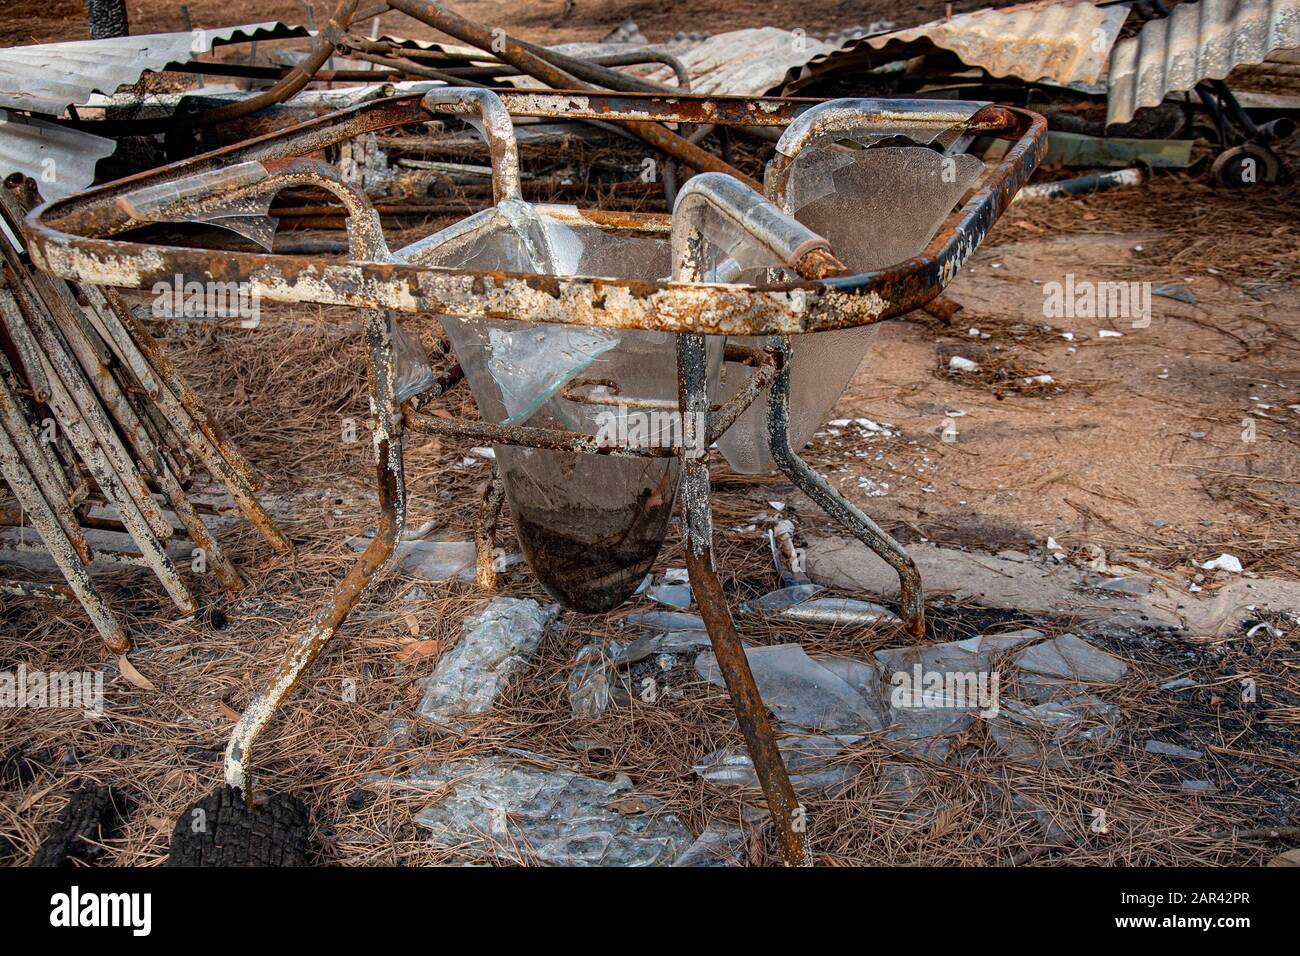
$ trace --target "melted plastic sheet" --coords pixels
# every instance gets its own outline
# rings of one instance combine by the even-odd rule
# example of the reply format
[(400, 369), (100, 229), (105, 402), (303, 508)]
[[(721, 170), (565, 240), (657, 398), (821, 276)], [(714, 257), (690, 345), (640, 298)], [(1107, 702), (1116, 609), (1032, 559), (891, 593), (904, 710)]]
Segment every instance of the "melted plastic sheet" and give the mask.
[[(619, 604), (635, 591), (658, 552), (672, 513), (679, 474), (676, 459), (631, 459), (499, 446), (495, 448), (521, 549), (548, 592), (571, 609), (598, 614)], [(671, 440), (675, 417), (623, 406), (571, 401), (561, 395), (562, 388), (579, 377), (616, 382), (619, 398), (677, 400), (675, 340), (666, 333), (609, 330), (440, 316), (485, 420), (571, 430), (622, 441), (636, 429), (644, 441)], [(522, 201), (509, 200), (397, 254), (400, 259), (434, 265), (486, 270), (654, 278), (671, 272), (668, 237), (627, 236), (590, 226), (573, 227)], [(720, 364), (721, 341), (712, 349)], [(597, 391), (582, 385), (582, 395)]]
[[(257, 243), (270, 252), (279, 220), (269, 215), (269, 209), (278, 187), (274, 187), (263, 193), (226, 200), (219, 199), (222, 192), (255, 184), (268, 176), (266, 169), (258, 162), (245, 162), (173, 182), (141, 188), (129, 194), (126, 200), (137, 219), (154, 222), (201, 222), (230, 230)], [(192, 197), (196, 179), (201, 179), (204, 192), (215, 198), (195, 201)]]
[[(855, 274), (895, 265), (922, 252), (961, 197), (978, 182), (985, 166), (977, 157), (962, 153), (949, 155), (934, 148), (951, 144), (960, 132), (955, 128), (937, 133), (920, 125), (884, 134), (863, 129), (831, 133), (812, 141), (798, 156), (790, 173), (786, 208), (804, 224), (830, 241), (835, 254)], [(873, 325), (859, 328), (797, 336), (793, 340), (790, 436), (793, 449), (801, 449), (821, 425), (859, 367), (877, 331)], [(776, 467), (768, 450), (765, 398), (758, 399), (717, 443), (728, 463), (740, 473), (760, 473)], [(712, 281), (762, 281), (768, 267), (779, 265), (751, 243), (747, 249), (730, 224), (709, 222), (705, 234), (718, 252)], [(722, 398), (730, 397), (748, 380), (749, 370), (730, 365), (723, 371)], [(760, 345), (760, 340), (745, 338), (743, 344)], [(771, 274), (789, 280), (788, 272)]]

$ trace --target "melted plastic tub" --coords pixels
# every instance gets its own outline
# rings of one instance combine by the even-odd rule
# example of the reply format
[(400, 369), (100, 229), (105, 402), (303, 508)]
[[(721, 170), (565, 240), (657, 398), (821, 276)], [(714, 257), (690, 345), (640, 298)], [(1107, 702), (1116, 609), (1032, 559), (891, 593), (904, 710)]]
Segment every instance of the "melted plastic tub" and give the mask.
[[(809, 228), (828, 239), (838, 259), (856, 274), (897, 264), (922, 252), (958, 201), (979, 179), (985, 166), (975, 155), (941, 152), (957, 138), (957, 129), (937, 133), (933, 126), (901, 124), (887, 134), (868, 128), (844, 128), (815, 137), (796, 156), (785, 197), (768, 197)], [(793, 339), (789, 438), (797, 453), (824, 421), (859, 368), (876, 334), (876, 325), (797, 336)], [(768, 446), (765, 398), (758, 399), (718, 441), (719, 449), (734, 470), (751, 475), (775, 468)], [(715, 272), (706, 278), (716, 281), (760, 281), (765, 271), (778, 264), (750, 239), (724, 227), (711, 233), (705, 222), (704, 234), (717, 248)], [(720, 390), (723, 401), (735, 393), (749, 377), (747, 368), (726, 366)], [(759, 345), (760, 339), (741, 338), (742, 344)]]
[[(584, 613), (602, 613), (620, 604), (636, 590), (659, 552), (674, 506), (680, 468), (675, 458), (622, 458), (497, 445), (495, 450), (521, 549), (546, 590), (566, 606)], [(673, 444), (673, 417), (569, 400), (559, 392), (577, 378), (615, 381), (621, 397), (677, 401), (676, 340), (670, 333), (440, 317), (484, 419), (498, 423), (562, 429), (618, 438), (638, 430), (639, 443)], [(397, 254), (407, 262), (472, 269), (661, 279), (672, 274), (668, 233), (613, 233), (583, 219), (573, 207), (542, 206), (509, 199)], [(711, 344), (715, 380), (724, 341), (716, 337)]]

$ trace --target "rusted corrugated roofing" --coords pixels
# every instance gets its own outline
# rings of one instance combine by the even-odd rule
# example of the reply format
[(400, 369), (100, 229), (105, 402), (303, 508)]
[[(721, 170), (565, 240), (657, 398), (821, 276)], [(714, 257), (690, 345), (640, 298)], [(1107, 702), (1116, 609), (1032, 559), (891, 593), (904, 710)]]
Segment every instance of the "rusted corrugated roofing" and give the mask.
[(1262, 63), (1275, 52), (1300, 46), (1300, 0), (1201, 0), (1176, 6), (1168, 18), (1149, 21), (1136, 36), (1116, 43), (1111, 54), (1107, 124), (1129, 122), (1138, 108), (1158, 105), (1169, 93), (1192, 90), (1201, 79), (1224, 79), (1237, 65)]
[(277, 22), (261, 23), (182, 32), (24, 46), (0, 49), (0, 106), (51, 116), (61, 116), (69, 105), (83, 105), (93, 92), (111, 93), (138, 80), (145, 70), (159, 71), (171, 63), (184, 63), (217, 45), (256, 39), (274, 39), (309, 35), (305, 28)]
[(1100, 7), (1084, 2), (1072, 3), (1039, 1), (1013, 7), (981, 10), (899, 31), (851, 38), (835, 51), (809, 59), (787, 88), (794, 90), (821, 74), (862, 63), (873, 67), (943, 49), (955, 54), (963, 63), (982, 68), (995, 77), (1013, 76), (1029, 81), (1049, 80), (1060, 84), (1097, 82), (1105, 69), (1108, 53), (1130, 11), (1123, 5)]

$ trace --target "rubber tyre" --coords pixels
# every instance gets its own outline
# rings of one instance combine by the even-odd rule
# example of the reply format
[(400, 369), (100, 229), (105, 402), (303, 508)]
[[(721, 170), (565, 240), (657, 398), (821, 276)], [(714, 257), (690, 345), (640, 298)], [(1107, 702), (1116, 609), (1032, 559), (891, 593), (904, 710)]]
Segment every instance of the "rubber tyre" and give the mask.
[(309, 865), (310, 818), (307, 806), (298, 798), (285, 794), (276, 794), (251, 812), (247, 809), (241, 792), (231, 787), (225, 787), (186, 809), (174, 827), (170, 853), (166, 865), (188, 867), (288, 867)]

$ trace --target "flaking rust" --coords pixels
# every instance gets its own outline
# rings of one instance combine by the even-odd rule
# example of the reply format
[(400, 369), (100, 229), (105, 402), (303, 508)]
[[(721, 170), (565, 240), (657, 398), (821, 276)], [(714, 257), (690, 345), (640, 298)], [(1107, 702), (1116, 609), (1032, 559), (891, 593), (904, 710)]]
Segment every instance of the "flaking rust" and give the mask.
[[(812, 860), (799, 804), (713, 566), (708, 447), (764, 394), (769, 447), (777, 466), (804, 492), (898, 571), (901, 617), (913, 637), (925, 630), (919, 574), (903, 548), (803, 462), (789, 442), (790, 336), (870, 325), (921, 307), (941, 292), (1034, 169), (1045, 147), (1045, 122), (1027, 111), (956, 102), (817, 101), (594, 91), (488, 91), (443, 88), (416, 102), (410, 97), (378, 101), (47, 205), (26, 220), (35, 261), (55, 274), (113, 285), (142, 287), (177, 276), (245, 282), (266, 300), (351, 306), (367, 310), (366, 337), (379, 512), (375, 536), (309, 623), (296, 636), (283, 660), (240, 718), (227, 749), (225, 780), (252, 798), (248, 770), (254, 741), (393, 556), (407, 518), (401, 446), (404, 430), (549, 452), (622, 458), (676, 458), (681, 477), (689, 578), (777, 831), (783, 863), (799, 866)], [(519, 164), (510, 116), (609, 119), (705, 171), (682, 186), (673, 218), (539, 205), (534, 213), (560, 223), (594, 226), (614, 236), (671, 236), (672, 280), (487, 271), (432, 265), (437, 252), (475, 241), (492, 223), (489, 209), (391, 255), (370, 200), (325, 165), (302, 154), (359, 135), (449, 114), (479, 118), (492, 157), (494, 202), (519, 202)], [(641, 407), (664, 407), (683, 416), (682, 438), (670, 448), (644, 449), (579, 431), (424, 416), (422, 406), (465, 378), (459, 367), (403, 405), (395, 398), (392, 314), (413, 313), (677, 334), (678, 400), (641, 400)], [(1002, 160), (959, 204), (921, 255), (883, 269), (850, 276), (827, 241), (791, 216), (778, 199), (800, 148), (819, 134), (854, 125), (889, 135), (920, 128), (926, 143), (943, 134), (986, 133), (1015, 141)], [(116, 238), (140, 223), (200, 217), (236, 199), (272, 194), (290, 185), (310, 185), (330, 191), (348, 211), (351, 243), (348, 260), (160, 246)], [(769, 195), (660, 123), (787, 127), (769, 176)], [(762, 285), (705, 282), (703, 214), (720, 215), (799, 279)], [(731, 347), (726, 357), (751, 368), (750, 381), (718, 408), (708, 403), (705, 335), (766, 337), (763, 348)], [(492, 587), (491, 548), (503, 488), (496, 472), (485, 490), (477, 535), (479, 584)], [(476, 44), (485, 36), (480, 26), (423, 0), (403, 0), (394, 6)], [(550, 82), (566, 75), (510, 40), (502, 57)], [(562, 396), (570, 402), (608, 402), (573, 383)], [(659, 488), (656, 500), (671, 503), (671, 492)]]

